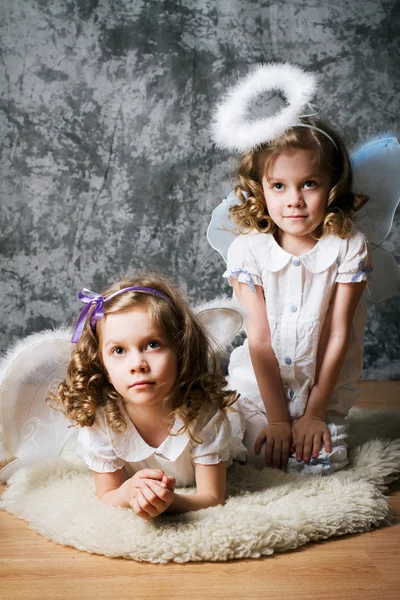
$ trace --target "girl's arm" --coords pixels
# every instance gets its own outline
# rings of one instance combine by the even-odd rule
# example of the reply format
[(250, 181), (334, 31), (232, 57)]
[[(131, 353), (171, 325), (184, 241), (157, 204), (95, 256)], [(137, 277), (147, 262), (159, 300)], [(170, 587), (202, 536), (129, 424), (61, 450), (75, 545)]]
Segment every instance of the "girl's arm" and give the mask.
[(226, 462), (219, 462), (219, 463), (206, 465), (195, 463), (196, 494), (174, 494), (174, 500), (166, 512), (169, 513), (181, 513), (224, 504), (226, 497)]
[(325, 422), (326, 415), (331, 397), (339, 377), (344, 361), (347, 350), (350, 332), (356, 309), (359, 303), (366, 284), (364, 281), (357, 283), (337, 283), (330, 306), (323, 327), (318, 348), (315, 380), (308, 401), (304, 415), (298, 420), (293, 429), (293, 434), (296, 450), (296, 459), (308, 461), (311, 457), (316, 459), (320, 453), (322, 439), (328, 452), (331, 452), (331, 442), (328, 428)]
[(291, 420), (283, 394), (279, 366), (271, 342), (271, 336), (266, 309), (264, 294), (261, 286), (255, 285), (255, 294), (247, 284), (233, 280), (232, 283), (236, 296), (248, 313), (246, 324), (250, 354), (257, 382), (266, 411), (268, 425), (256, 440), (255, 449), (256, 453), (260, 452), (262, 445), (265, 441), (265, 451), (266, 463), (277, 468), (286, 466), (289, 454), (291, 441)]
[(224, 504), (226, 492), (226, 462), (221, 462), (217, 464), (205, 465), (195, 463), (195, 474), (197, 491), (193, 494), (178, 494), (174, 492), (175, 482), (174, 478), (166, 475), (160, 470), (147, 469), (137, 472), (132, 478), (127, 478), (124, 469), (111, 473), (100, 473), (94, 472), (94, 478), (97, 496), (104, 503), (127, 508), (132, 507), (136, 514), (145, 520), (153, 518), (164, 512), (169, 513), (180, 513), (209, 507)]

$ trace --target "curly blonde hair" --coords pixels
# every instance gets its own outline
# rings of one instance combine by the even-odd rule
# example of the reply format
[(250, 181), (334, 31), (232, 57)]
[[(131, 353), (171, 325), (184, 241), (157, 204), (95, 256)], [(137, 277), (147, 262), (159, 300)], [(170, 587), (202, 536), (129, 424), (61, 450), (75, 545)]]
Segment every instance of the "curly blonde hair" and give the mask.
[[(172, 407), (171, 416), (181, 418), (185, 426), (178, 433), (187, 432), (194, 441), (198, 441), (189, 427), (199, 423), (212, 407), (223, 412), (238, 398), (238, 393), (225, 389), (227, 383), (220, 369), (218, 357), (212, 349), (208, 335), (182, 296), (178, 288), (162, 275), (153, 273), (131, 277), (119, 282), (104, 290), (101, 295), (106, 299), (112, 294), (124, 288), (138, 286), (156, 289), (164, 294), (171, 300), (171, 304), (162, 297), (140, 291), (128, 291), (118, 295), (104, 303), (104, 314), (136, 308), (146, 307), (164, 339), (173, 348), (177, 358), (177, 377), (172, 389), (165, 402), (171, 402)], [(47, 398), (56, 408), (61, 409), (68, 418), (80, 426), (93, 426), (96, 414), (99, 409), (103, 410), (108, 425), (116, 432), (125, 432), (127, 424), (121, 411), (123, 399), (109, 381), (103, 364), (96, 332), (91, 329), (89, 311), (80, 340), (73, 350), (65, 379), (60, 383), (56, 394), (52, 394)]]
[(276, 234), (277, 227), (269, 215), (267, 209), (262, 186), (262, 178), (270, 173), (278, 156), (284, 152), (295, 150), (310, 150), (314, 153), (316, 162), (321, 169), (330, 174), (331, 186), (328, 196), (326, 214), (322, 223), (312, 234), (315, 239), (320, 239), (332, 232), (342, 238), (350, 236), (354, 228), (355, 214), (368, 200), (368, 196), (352, 193), (352, 170), (348, 153), (340, 136), (324, 122), (304, 117), (302, 122), (325, 131), (335, 141), (336, 147), (328, 137), (318, 130), (307, 127), (294, 126), (276, 139), (244, 154), (240, 158), (237, 172), (238, 184), (234, 189), (240, 203), (230, 208), (231, 215), (238, 227), (239, 233), (246, 233), (253, 228), (261, 232)]

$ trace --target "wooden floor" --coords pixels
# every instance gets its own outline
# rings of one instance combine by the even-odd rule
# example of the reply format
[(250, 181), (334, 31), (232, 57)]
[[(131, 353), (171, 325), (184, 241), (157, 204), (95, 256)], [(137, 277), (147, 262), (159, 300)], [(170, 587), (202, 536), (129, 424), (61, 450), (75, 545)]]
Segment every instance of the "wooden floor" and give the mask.
[[(264, 558), (223, 563), (199, 563), (155, 565), (94, 555), (47, 541), (37, 533), (29, 530), (26, 523), (0, 510), (0, 600), (103, 600), (147, 599), (168, 600), (175, 599), (194, 600), (235, 599), (260, 600), (266, 598), (273, 600), (400, 600), (400, 483), (395, 483), (390, 487), (390, 504), (395, 516), (394, 525), (362, 534), (332, 539), (319, 543), (309, 544), (299, 550)], [(386, 408), (400, 411), (400, 382), (361, 382), (361, 397), (356, 406), (367, 408)]]

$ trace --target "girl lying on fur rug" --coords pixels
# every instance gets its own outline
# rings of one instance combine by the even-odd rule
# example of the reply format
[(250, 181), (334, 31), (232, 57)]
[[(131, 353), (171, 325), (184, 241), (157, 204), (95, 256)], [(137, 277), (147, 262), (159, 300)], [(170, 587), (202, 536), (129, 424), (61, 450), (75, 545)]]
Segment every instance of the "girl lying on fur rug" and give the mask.
[[(98, 295), (83, 289), (79, 296), (85, 304), (72, 338), (77, 344), (72, 354), (66, 377), (59, 385), (57, 394), (52, 397), (70, 420), (79, 426), (78, 453), (93, 472), (97, 495), (103, 503), (124, 507), (132, 507), (136, 514), (147, 521), (163, 513), (187, 512), (224, 503), (226, 492), (226, 468), (233, 458), (245, 457), (245, 449), (241, 442), (243, 435), (240, 413), (233, 411), (229, 421), (225, 414), (238, 395), (227, 389), (206, 332), (178, 291), (165, 277), (153, 275), (132, 278), (117, 283)], [(196, 492), (189, 494), (177, 494), (174, 486), (196, 486)]]

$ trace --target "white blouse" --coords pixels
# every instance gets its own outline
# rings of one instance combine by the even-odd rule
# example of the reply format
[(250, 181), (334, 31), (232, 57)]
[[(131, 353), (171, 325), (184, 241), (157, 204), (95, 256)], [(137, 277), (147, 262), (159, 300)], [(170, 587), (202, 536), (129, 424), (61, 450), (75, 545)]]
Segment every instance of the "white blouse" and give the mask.
[(157, 449), (146, 443), (137, 430), (122, 406), (122, 412), (127, 424), (127, 429), (122, 433), (114, 432), (108, 425), (104, 415), (101, 411), (97, 414), (94, 426), (79, 428), (77, 455), (84, 459), (91, 470), (102, 473), (114, 472), (124, 467), (128, 477), (143, 469), (161, 469), (165, 474), (175, 477), (178, 486), (193, 486), (195, 482), (194, 464), (216, 464), (224, 460), (231, 464), (232, 458), (245, 459), (246, 450), (242, 443), (244, 427), (243, 417), (237, 412), (229, 411), (229, 419), (220, 411), (214, 414), (207, 422), (202, 429), (196, 430), (195, 437), (201, 439), (203, 443), (195, 443), (186, 433), (175, 435), (184, 424), (180, 419), (176, 419), (169, 435)]
[[(228, 249), (226, 277), (247, 283), (253, 290), (255, 285), (263, 286), (273, 348), (279, 364), (284, 393), (291, 416), (297, 418), (303, 414), (314, 381), (318, 344), (325, 317), (328, 310), (336, 283), (346, 283), (366, 281), (372, 268), (369, 247), (364, 235), (358, 231), (345, 240), (331, 234), (318, 242), (310, 252), (300, 256), (294, 256), (282, 249), (272, 235), (254, 231), (246, 235), (239, 235)], [(363, 341), (365, 321), (365, 306), (360, 302), (354, 318), (345, 362), (336, 388), (341, 387), (342, 394), (333, 394), (330, 408), (346, 415), (355, 397), (345, 385), (358, 379), (361, 373), (363, 360)], [(258, 390), (246, 340), (245, 344), (232, 352), (229, 370), (229, 387), (235, 389), (259, 410), (265, 410)]]

